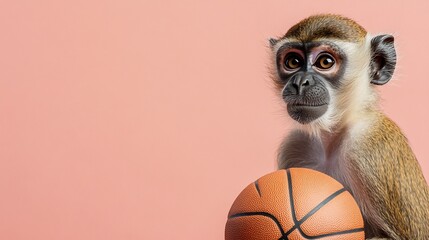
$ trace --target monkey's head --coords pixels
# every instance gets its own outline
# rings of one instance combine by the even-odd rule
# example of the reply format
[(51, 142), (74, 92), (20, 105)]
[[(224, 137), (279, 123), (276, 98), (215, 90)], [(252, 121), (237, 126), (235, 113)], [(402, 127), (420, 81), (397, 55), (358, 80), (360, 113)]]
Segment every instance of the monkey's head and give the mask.
[(393, 35), (380, 35), (373, 37), (368, 34), (365, 29), (352, 20), (341, 16), (328, 14), (326, 15), (315, 15), (303, 20), (289, 29), (285, 35), (278, 39), (270, 39), (270, 45), (273, 52), (274, 67), (273, 76), (276, 88), (280, 91), (290, 117), (303, 125), (329, 130), (339, 122), (346, 122), (360, 114), (364, 114), (365, 110), (376, 107), (377, 96), (372, 85), (383, 85), (391, 79), (395, 68), (396, 60)]

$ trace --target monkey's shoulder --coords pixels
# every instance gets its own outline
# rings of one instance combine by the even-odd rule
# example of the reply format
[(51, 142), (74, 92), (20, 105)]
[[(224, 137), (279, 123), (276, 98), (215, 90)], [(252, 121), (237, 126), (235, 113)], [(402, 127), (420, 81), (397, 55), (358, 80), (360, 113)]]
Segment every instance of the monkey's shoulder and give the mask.
[(397, 124), (392, 120), (383, 114), (379, 114), (371, 124), (373, 126), (368, 127), (366, 132), (361, 133), (360, 137), (353, 138), (355, 143), (352, 148), (352, 152), (361, 156), (366, 156), (372, 159), (372, 161), (375, 165), (377, 160), (382, 160), (384, 164), (387, 161), (400, 161), (415, 160), (415, 156), (408, 142), (408, 140)]
[[(369, 223), (376, 226), (392, 236), (400, 236), (404, 239), (427, 239), (429, 232), (427, 228), (429, 221), (429, 190), (418, 162), (405, 136), (397, 124), (389, 118), (380, 114), (373, 123), (367, 132), (363, 133), (362, 138), (358, 139), (348, 152), (347, 157), (349, 167), (354, 170), (355, 177), (353, 181), (355, 185), (351, 187), (355, 195), (362, 200), (366, 198), (365, 202), (359, 199), (361, 206), (366, 209), (366, 218)], [(377, 209), (383, 209), (382, 216), (378, 213)]]

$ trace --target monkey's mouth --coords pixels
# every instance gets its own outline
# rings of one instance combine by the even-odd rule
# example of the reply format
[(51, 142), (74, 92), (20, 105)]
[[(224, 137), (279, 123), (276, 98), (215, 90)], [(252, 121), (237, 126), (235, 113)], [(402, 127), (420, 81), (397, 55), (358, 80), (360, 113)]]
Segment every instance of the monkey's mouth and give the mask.
[(311, 104), (301, 104), (297, 103), (295, 104), (287, 104), (287, 108), (288, 112), (292, 119), (293, 119), (302, 124), (307, 124), (317, 119), (323, 115), (327, 110), (328, 108), (328, 104), (319, 104), (315, 105)]

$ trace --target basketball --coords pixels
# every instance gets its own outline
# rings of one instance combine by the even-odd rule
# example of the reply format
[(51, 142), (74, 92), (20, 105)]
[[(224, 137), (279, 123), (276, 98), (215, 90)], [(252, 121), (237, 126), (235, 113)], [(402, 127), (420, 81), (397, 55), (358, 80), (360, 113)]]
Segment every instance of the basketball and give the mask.
[(364, 222), (359, 207), (350, 193), (338, 182), (326, 174), (306, 168), (292, 168), (285, 170), (279, 170), (264, 176), (247, 186), (239, 195), (234, 202), (229, 212), (225, 230), (225, 240), (290, 240), (309, 239), (338, 240), (343, 239), (351, 240), (365, 239), (364, 232)]

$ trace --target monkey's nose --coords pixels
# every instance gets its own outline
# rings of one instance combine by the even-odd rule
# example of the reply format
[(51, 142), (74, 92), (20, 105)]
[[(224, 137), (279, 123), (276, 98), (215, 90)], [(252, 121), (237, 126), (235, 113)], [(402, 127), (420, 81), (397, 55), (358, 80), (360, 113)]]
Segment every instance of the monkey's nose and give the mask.
[(292, 83), (292, 87), (296, 90), (296, 94), (301, 95), (302, 95), (303, 91), (310, 85), (312, 78), (311, 76), (299, 76), (295, 78)]

